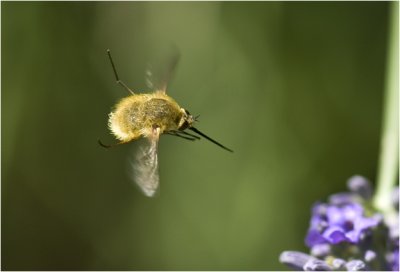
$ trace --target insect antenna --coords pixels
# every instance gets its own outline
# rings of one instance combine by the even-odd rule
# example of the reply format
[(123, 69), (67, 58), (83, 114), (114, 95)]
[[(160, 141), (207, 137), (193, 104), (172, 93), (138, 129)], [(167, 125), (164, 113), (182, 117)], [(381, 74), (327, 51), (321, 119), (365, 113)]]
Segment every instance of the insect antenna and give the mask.
[(120, 80), (118, 75), (112, 58), (111, 53), (109, 49), (107, 49), (107, 53), (109, 57), (113, 70), (115, 75), (117, 84), (119, 84), (126, 89), (129, 93), (134, 94), (134, 93), (125, 83)]
[(216, 141), (206, 135), (197, 129), (198, 128), (193, 127), (188, 128), (193, 131), (203, 137), (215, 144), (224, 149), (230, 152), (232, 152), (234, 151), (228, 148)]

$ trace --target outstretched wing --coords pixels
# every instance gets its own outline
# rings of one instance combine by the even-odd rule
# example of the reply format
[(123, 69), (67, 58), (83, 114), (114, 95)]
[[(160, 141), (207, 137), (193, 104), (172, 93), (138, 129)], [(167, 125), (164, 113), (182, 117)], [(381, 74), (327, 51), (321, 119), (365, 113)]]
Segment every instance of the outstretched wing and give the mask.
[(153, 64), (148, 64), (148, 67), (146, 71), (146, 83), (149, 88), (156, 91), (160, 91), (165, 93), (168, 85), (172, 77), (180, 58), (180, 54), (178, 48), (174, 46), (168, 49), (171, 52), (165, 53), (169, 56), (156, 62), (162, 64), (156, 66), (160, 69), (156, 69)]
[(160, 133), (160, 129), (158, 128), (153, 129), (153, 134), (151, 138), (147, 139), (145, 143), (142, 144), (136, 154), (133, 162), (131, 162), (131, 166), (133, 171), (131, 177), (140, 188), (146, 196), (152, 197), (156, 192), (159, 185), (158, 160), (157, 152)]

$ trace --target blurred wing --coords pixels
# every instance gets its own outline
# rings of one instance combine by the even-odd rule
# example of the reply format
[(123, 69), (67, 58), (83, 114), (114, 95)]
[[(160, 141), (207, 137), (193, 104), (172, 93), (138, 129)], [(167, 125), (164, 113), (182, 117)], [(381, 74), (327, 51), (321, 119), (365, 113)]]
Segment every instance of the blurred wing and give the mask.
[(158, 158), (157, 154), (159, 135), (159, 128), (153, 130), (153, 137), (148, 139), (139, 149), (136, 154), (135, 159), (131, 164), (133, 170), (132, 177), (133, 179), (143, 192), (147, 196), (152, 197), (156, 192), (159, 185), (158, 162)]
[(162, 65), (157, 65), (160, 69), (155, 69), (154, 65), (148, 64), (148, 67), (146, 71), (146, 83), (149, 88), (158, 91), (166, 92), (167, 86), (171, 79), (178, 63), (180, 58), (179, 50), (175, 46), (169, 50), (173, 52), (166, 53), (170, 56), (166, 60), (160, 61)]

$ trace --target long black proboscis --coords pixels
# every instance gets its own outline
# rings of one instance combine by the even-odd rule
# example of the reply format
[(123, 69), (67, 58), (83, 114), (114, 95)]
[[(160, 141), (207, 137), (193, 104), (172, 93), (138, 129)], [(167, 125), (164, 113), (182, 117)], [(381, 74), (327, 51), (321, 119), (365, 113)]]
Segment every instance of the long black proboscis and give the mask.
[(234, 151), (228, 148), (216, 141), (206, 135), (197, 129), (198, 128), (193, 127), (188, 128), (193, 131), (203, 137), (215, 144), (224, 149), (230, 152), (232, 152)]

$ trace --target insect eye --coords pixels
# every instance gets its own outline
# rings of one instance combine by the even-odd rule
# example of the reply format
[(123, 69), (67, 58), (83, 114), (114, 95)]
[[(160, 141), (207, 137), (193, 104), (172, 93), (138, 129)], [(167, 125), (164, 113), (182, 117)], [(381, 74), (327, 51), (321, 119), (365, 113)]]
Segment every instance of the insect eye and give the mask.
[(187, 120), (184, 120), (182, 124), (179, 128), (179, 130), (184, 130), (188, 128), (189, 126), (189, 124)]
[(189, 110), (188, 112), (185, 108), (184, 110), (187, 115), (190, 115)]

